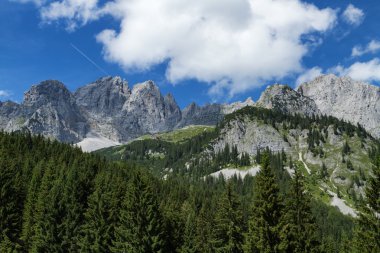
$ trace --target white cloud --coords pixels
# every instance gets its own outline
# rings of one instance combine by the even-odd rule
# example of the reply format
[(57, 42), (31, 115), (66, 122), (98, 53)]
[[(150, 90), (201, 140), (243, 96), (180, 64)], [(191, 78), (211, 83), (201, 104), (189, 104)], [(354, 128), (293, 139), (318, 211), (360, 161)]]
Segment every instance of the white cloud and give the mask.
[(98, 19), (100, 15), (100, 12), (98, 8), (98, 0), (63, 0), (61, 1), (55, 1), (45, 6), (41, 10), (41, 17), (44, 22), (49, 22), (58, 20), (64, 18), (66, 21), (66, 29), (70, 31), (74, 31), (79, 25), (84, 25), (91, 21)]
[(38, 6), (44, 5), (43, 4), (47, 1), (45, 0), (10, 0), (11, 2), (24, 3), (32, 3)]
[(323, 74), (323, 70), (319, 67), (314, 67), (312, 68), (307, 70), (298, 77), (296, 81), (296, 85), (297, 87), (301, 84), (305, 82), (306, 82), (310, 81)]
[(368, 53), (378, 53), (376, 52), (380, 51), (380, 41), (374, 40), (373, 40), (369, 42), (367, 46), (364, 47), (360, 46), (356, 46), (352, 49), (352, 53), (351, 55), (352, 57), (356, 57), (361, 56)]
[(9, 97), (10, 95), (10, 93), (9, 92), (4, 90), (0, 90), (0, 98), (3, 97)]
[(351, 4), (349, 4), (345, 10), (342, 15), (344, 20), (348, 23), (352, 25), (356, 26), (360, 25), (363, 21), (365, 16), (364, 11), (360, 9)]
[(374, 58), (373, 60), (366, 62), (357, 62), (346, 68), (340, 65), (339, 65), (335, 67), (330, 71), (342, 76), (349, 76), (354, 79), (356, 80), (367, 81), (367, 82), (374, 81), (380, 81), (380, 59), (378, 58)]
[(100, 7), (97, 0), (63, 0), (50, 3), (42, 8), (41, 13), (44, 22), (65, 21), (70, 31), (104, 15), (111, 15), (120, 22), (120, 30), (104, 30), (98, 34), (97, 41), (103, 44), (103, 54), (108, 61), (117, 63), (126, 71), (143, 71), (163, 62), (168, 62), (166, 78), (174, 84), (186, 79), (195, 79), (211, 84), (210, 94), (222, 94), (228, 91), (231, 96), (263, 84), (265, 80), (278, 79), (302, 71), (302, 59), (314, 44), (305, 40), (308, 36), (313, 37), (313, 41), (320, 41), (319, 35), (334, 26), (336, 19), (336, 12), (330, 8), (320, 9), (313, 5), (297, 0), (187, 0), (119, 0), (109, 1)]

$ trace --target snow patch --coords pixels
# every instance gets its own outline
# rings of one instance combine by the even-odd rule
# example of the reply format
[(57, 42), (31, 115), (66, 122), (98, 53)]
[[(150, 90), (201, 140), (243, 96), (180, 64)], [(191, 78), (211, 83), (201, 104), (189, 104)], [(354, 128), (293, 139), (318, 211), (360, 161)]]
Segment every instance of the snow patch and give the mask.
[(233, 177), (235, 176), (233, 175), (239, 176), (242, 178), (243, 178), (248, 175), (253, 176), (255, 176), (260, 170), (260, 166), (255, 166), (245, 170), (241, 170), (234, 168), (226, 168), (213, 173), (209, 175), (215, 178), (217, 178), (221, 175), (223, 175), (224, 179), (228, 180), (229, 179)]
[(79, 147), (85, 152), (91, 152), (100, 149), (113, 146), (120, 145), (121, 143), (113, 141), (109, 139), (99, 135), (95, 133), (91, 133), (87, 134), (86, 138), (82, 140), (82, 141), (75, 144), (75, 145)]

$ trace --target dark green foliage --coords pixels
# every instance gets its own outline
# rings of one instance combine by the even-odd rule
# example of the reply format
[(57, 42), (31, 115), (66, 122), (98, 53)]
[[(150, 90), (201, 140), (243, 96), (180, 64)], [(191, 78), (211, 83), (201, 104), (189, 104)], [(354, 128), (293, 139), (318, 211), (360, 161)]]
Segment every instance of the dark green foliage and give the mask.
[(249, 223), (249, 229), (246, 241), (246, 250), (249, 252), (278, 252), (280, 243), (280, 229), (279, 225), (283, 210), (282, 199), (281, 201), (279, 189), (276, 183), (275, 176), (271, 173), (269, 155), (266, 151), (261, 159), (261, 163), (262, 169), (257, 175), (254, 189), (255, 195)]
[(209, 253), (214, 252), (212, 241), (212, 231), (213, 227), (212, 220), (212, 214), (208, 211), (206, 206), (203, 206), (200, 211), (198, 216), (196, 220), (196, 233), (194, 239), (194, 246), (195, 252), (200, 252)]
[(217, 167), (228, 165), (228, 164), (232, 164), (236, 166), (248, 166), (251, 164), (249, 154), (248, 154), (244, 152), (239, 155), (239, 153), (236, 145), (232, 146), (232, 148), (231, 149), (228, 143), (227, 143), (224, 148), (221, 152), (217, 152), (215, 156), (215, 163)]
[(351, 151), (351, 149), (347, 141), (346, 141), (343, 146), (342, 150), (342, 154), (344, 155), (348, 155)]
[(4, 162), (0, 162), (0, 233), (0, 249), (8, 248), (9, 249), (15, 249), (18, 243), (18, 237), (20, 233), (21, 229), (21, 219), (18, 217), (22, 216), (22, 200), (23, 202), (22, 196), (15, 194), (16, 193), (23, 194), (22, 189), (22, 183), (20, 179), (20, 174), (17, 169), (17, 165), (14, 160), (7, 159), (6, 154), (0, 150), (0, 160)]
[(371, 253), (376, 252), (380, 252), (380, 167), (376, 167), (373, 171), (374, 177), (370, 179), (366, 188), (366, 201), (362, 204), (361, 208), (361, 212), (359, 213), (358, 226), (355, 235), (355, 252)]
[(328, 177), (328, 173), (327, 168), (324, 162), (323, 161), (322, 165), (319, 175), (322, 180), (324, 180)]
[[(301, 129), (309, 129), (312, 125), (312, 132), (309, 131), (313, 139), (313, 143), (317, 144), (319, 141), (323, 142), (326, 137), (328, 126), (333, 126), (335, 134), (340, 135), (345, 134), (351, 137), (356, 133), (359, 137), (364, 138), (369, 137), (373, 139), (366, 131), (363, 127), (357, 127), (347, 122), (343, 121), (331, 116), (322, 115), (322, 116), (317, 115), (312, 117), (309, 117), (297, 114), (293, 115), (286, 114), (276, 110), (271, 110), (263, 108), (247, 106), (231, 114), (225, 116), (225, 120), (221, 122), (219, 128), (228, 125), (232, 121), (236, 119), (242, 119), (247, 116), (263, 121), (266, 124), (275, 125), (279, 124), (289, 126), (290, 129), (300, 128)], [(325, 136), (321, 135), (324, 131)], [(314, 127), (318, 126), (318, 130)]]
[(126, 185), (124, 181), (125, 179), (119, 170), (100, 172), (96, 177), (95, 180), (94, 192), (88, 197), (88, 206), (84, 214), (85, 221), (80, 230), (80, 241), (79, 243), (81, 252), (110, 252), (112, 243), (115, 239), (115, 228), (118, 224), (119, 220), (119, 214), (121, 207), (121, 203), (126, 191)]
[(241, 209), (241, 205), (237, 195), (233, 190), (230, 181), (227, 185), (226, 191), (220, 201), (217, 211), (215, 215), (215, 220), (213, 241), (215, 252), (232, 252), (236, 253), (243, 252), (243, 243), (244, 239), (243, 232), (243, 218)]
[(306, 191), (304, 186), (303, 177), (298, 168), (296, 167), (290, 190), (286, 199), (285, 210), (281, 220), (281, 233), (280, 235), (281, 239), (280, 248), (282, 252), (297, 252), (301, 253), (312, 252), (319, 252), (319, 242), (317, 239), (316, 233), (317, 227), (311, 211), (310, 201), (311, 197)]
[(342, 215), (337, 208), (325, 205), (320, 202), (314, 201), (312, 199), (311, 203), (313, 216), (315, 217), (317, 226), (317, 237), (321, 243), (321, 251), (330, 253), (337, 253), (341, 252), (342, 242), (345, 236), (348, 240), (352, 240), (352, 231), (354, 227), (354, 223), (352, 218), (348, 216)]
[(114, 242), (115, 247), (113, 248), (113, 252), (149, 253), (160, 252), (164, 252), (166, 244), (165, 239), (165, 234), (163, 217), (160, 210), (156, 194), (154, 190), (153, 185), (149, 178), (141, 173), (137, 173), (130, 182), (122, 206), (120, 213), (120, 221), (119, 225), (116, 229), (116, 238)]
[[(111, 162), (92, 154), (82, 153), (78, 148), (24, 133), (0, 134), (0, 230), (0, 252), (119, 252), (124, 249), (128, 252), (241, 252), (242, 233), (247, 235), (247, 245), (250, 250), (275, 251), (292, 241), (293, 237), (283, 236), (284, 227), (312, 227), (312, 219), (299, 223), (290, 210), (282, 217), (283, 202), (287, 209), (296, 210), (300, 206), (304, 217), (310, 217), (307, 205), (295, 205), (286, 193), (291, 184), (291, 179), (284, 168), (285, 164), (293, 165), (291, 156), (286, 156), (285, 152), (274, 153), (269, 150), (259, 150), (255, 159), (264, 166), (256, 179), (247, 175), (244, 179), (234, 176), (228, 183), (222, 178), (203, 177), (225, 165), (246, 166), (251, 165), (250, 156), (246, 153), (239, 153), (236, 146), (232, 145), (220, 151), (221, 155), (211, 150), (207, 158), (200, 152), (208, 147), (208, 142), (218, 137), (219, 126), (214, 133), (206, 133), (180, 143), (169, 143), (158, 140), (150, 140), (134, 142), (120, 149), (124, 162)], [(352, 237), (353, 221), (333, 208), (311, 199), (313, 213), (315, 217), (317, 238), (321, 240), (321, 248), (327, 252), (337, 252), (346, 248)], [(287, 117), (277, 112), (258, 109), (244, 109), (275, 127), (281, 127), (279, 123), (289, 129), (295, 126), (306, 127), (306, 123), (313, 124), (314, 132), (319, 132), (319, 142), (326, 136), (326, 128), (316, 126), (319, 121), (324, 127), (335, 123), (337, 132), (349, 135), (350, 125), (327, 117), (304, 118), (296, 115)], [(378, 155), (380, 148), (368, 146), (368, 152), (376, 165), (374, 156)], [(358, 170), (359, 183), (363, 184), (366, 175)], [(352, 131), (358, 135), (365, 135), (364, 129)], [(296, 196), (308, 203), (308, 198), (303, 194)], [(159, 156), (150, 155), (149, 150), (163, 154)], [(358, 203), (364, 198), (358, 194)], [(229, 115), (222, 125), (228, 123)], [(190, 170), (185, 164), (190, 161)]]

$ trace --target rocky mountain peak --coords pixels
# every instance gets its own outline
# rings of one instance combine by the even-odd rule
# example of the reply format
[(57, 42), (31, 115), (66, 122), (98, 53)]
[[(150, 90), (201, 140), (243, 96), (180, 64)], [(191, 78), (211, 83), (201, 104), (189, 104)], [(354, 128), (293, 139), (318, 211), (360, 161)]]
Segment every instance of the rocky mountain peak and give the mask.
[(65, 86), (64, 84), (58, 81), (54, 80), (47, 80), (31, 87), (29, 91), (25, 92), (24, 96), (24, 100), (23, 104), (26, 106), (40, 106), (47, 103), (57, 104), (61, 101), (67, 100), (71, 100), (72, 96), (69, 90)]
[(301, 93), (294, 90), (287, 85), (277, 84), (270, 86), (261, 94), (260, 98), (256, 104), (257, 106), (269, 109), (273, 109), (278, 110), (284, 113), (293, 114), (300, 114), (311, 115), (320, 113), (316, 105), (313, 100), (305, 96)]
[(246, 106), (254, 106), (255, 104), (252, 98), (250, 97), (249, 97), (243, 102), (239, 101), (228, 104), (223, 104), (222, 106), (222, 110), (224, 114), (228, 114), (240, 109)]
[(131, 92), (128, 86), (128, 82), (119, 77), (103, 77), (94, 82), (87, 85), (78, 89), (74, 95), (76, 99), (76, 103), (90, 112), (99, 114), (100, 115), (107, 115), (109, 116), (116, 113), (120, 111), (128, 98), (130, 96)]
[(123, 79), (119, 76), (111, 77), (113, 76), (107, 76), (109, 77), (104, 77), (96, 81), (95, 83), (97, 83), (101, 85), (110, 86), (110, 88), (112, 88), (119, 91), (121, 93), (125, 94), (129, 94), (130, 92), (129, 85), (128, 87), (128, 82), (124, 79)]
[(380, 88), (360, 81), (356, 81), (348, 77), (339, 77), (330, 74), (318, 77), (311, 81), (300, 85), (298, 91), (304, 95), (312, 99), (316, 104), (321, 113), (329, 115), (349, 121), (354, 124), (361, 123), (370, 133), (376, 137), (380, 137)]
[(164, 98), (165, 104), (166, 104), (168, 109), (171, 111), (180, 111), (180, 108), (179, 108), (177, 103), (174, 97), (171, 93), (168, 93)]
[(157, 85), (151, 80), (141, 83), (135, 84), (132, 90), (132, 95), (136, 96), (143, 95), (151, 94), (152, 95), (159, 95), (160, 93), (160, 91)]

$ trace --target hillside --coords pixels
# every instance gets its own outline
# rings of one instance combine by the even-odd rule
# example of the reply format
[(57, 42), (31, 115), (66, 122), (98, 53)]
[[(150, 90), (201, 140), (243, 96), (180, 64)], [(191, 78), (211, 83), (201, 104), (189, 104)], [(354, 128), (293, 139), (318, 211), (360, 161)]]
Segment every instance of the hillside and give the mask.
[[(301, 240), (305, 244), (312, 238), (314, 251), (339, 252), (350, 245), (349, 241), (358, 238), (353, 232), (355, 226), (352, 218), (323, 203), (328, 198), (324, 195), (317, 196), (315, 189), (320, 180), (315, 168), (310, 168), (311, 174), (307, 173), (300, 162), (292, 162), (291, 155), (263, 150), (254, 155), (243, 152), (240, 157), (236, 145), (218, 152), (213, 148), (221, 139), (222, 133), (231, 130), (229, 126), (243, 115), (250, 120), (258, 120), (256, 112), (271, 120), (271, 115), (284, 122), (293, 118), (264, 109), (245, 108), (230, 116), (214, 130), (201, 131), (189, 138), (171, 138), (177, 134), (164, 134), (169, 141), (153, 139), (137, 140), (127, 145), (103, 150), (98, 153), (108, 153), (109, 158), (125, 162), (106, 161), (100, 155), (84, 153), (78, 148), (27, 133), (17, 132), (9, 134), (0, 132), (0, 180), (1, 188), (0, 211), (0, 252), (76, 252), (80, 251), (115, 252), (143, 247), (140, 252), (156, 252), (158, 248), (165, 252), (187, 252), (189, 248), (202, 253), (206, 247), (213, 250), (222, 247), (212, 241), (216, 239), (225, 242), (220, 232), (236, 216), (233, 228), (240, 241), (233, 240), (240, 248), (258, 235), (251, 225), (255, 220), (268, 217), (252, 210), (274, 206), (280, 215), (275, 226), (283, 229), (297, 224), (288, 215), (301, 206), (292, 207), (292, 199), (298, 199), (304, 208), (302, 226), (306, 226), (308, 235)], [(234, 166), (240, 170), (248, 168), (253, 165), (261, 169), (255, 176), (232, 177), (226, 182), (223, 177), (203, 177), (226, 167)], [(365, 131), (333, 119), (338, 125), (338, 135), (350, 135), (350, 129), (358, 131), (346, 139), (349, 143), (357, 138), (366, 142), (368, 146), (376, 142), (369, 136), (364, 137)], [(369, 180), (370, 172), (364, 169), (370, 183), (374, 186), (379, 177)], [(357, 151), (352, 144), (350, 157), (353, 162)], [(377, 188), (371, 187), (365, 194), (376, 194)], [(291, 163), (292, 178), (284, 168)], [(294, 192), (295, 187), (305, 187), (306, 191)], [(365, 197), (359, 203), (362, 207), (368, 203)], [(273, 198), (265, 197), (266, 192), (271, 192)], [(314, 125), (322, 124), (316, 118)], [(300, 126), (306, 120), (301, 117)], [(369, 227), (356, 225), (365, 230)], [(276, 236), (287, 235), (279, 232)], [(370, 156), (378, 155), (378, 150)], [(133, 236), (138, 230), (139, 236)]]
[[(223, 169), (226, 177), (230, 172), (226, 168), (241, 170), (243, 174), (256, 166), (261, 152), (268, 149), (275, 154), (280, 154), (279, 169), (285, 171), (292, 176), (292, 172), (295, 162), (303, 168), (303, 174), (307, 180), (308, 189), (312, 192), (315, 198), (336, 206), (344, 213), (356, 216), (355, 209), (364, 198), (364, 189), (372, 168), (375, 155), (380, 146), (378, 141), (374, 138), (360, 125), (356, 126), (329, 116), (312, 116), (290, 115), (275, 110), (271, 110), (255, 107), (246, 107), (227, 116), (213, 132), (203, 133), (179, 144), (170, 143), (169, 139), (161, 138), (141, 138), (127, 145), (102, 150), (97, 153), (105, 155), (113, 160), (135, 161), (139, 164), (143, 164), (162, 177), (166, 177), (171, 173), (187, 174), (192, 177), (203, 177)], [(177, 135), (175, 132), (164, 135)]]

